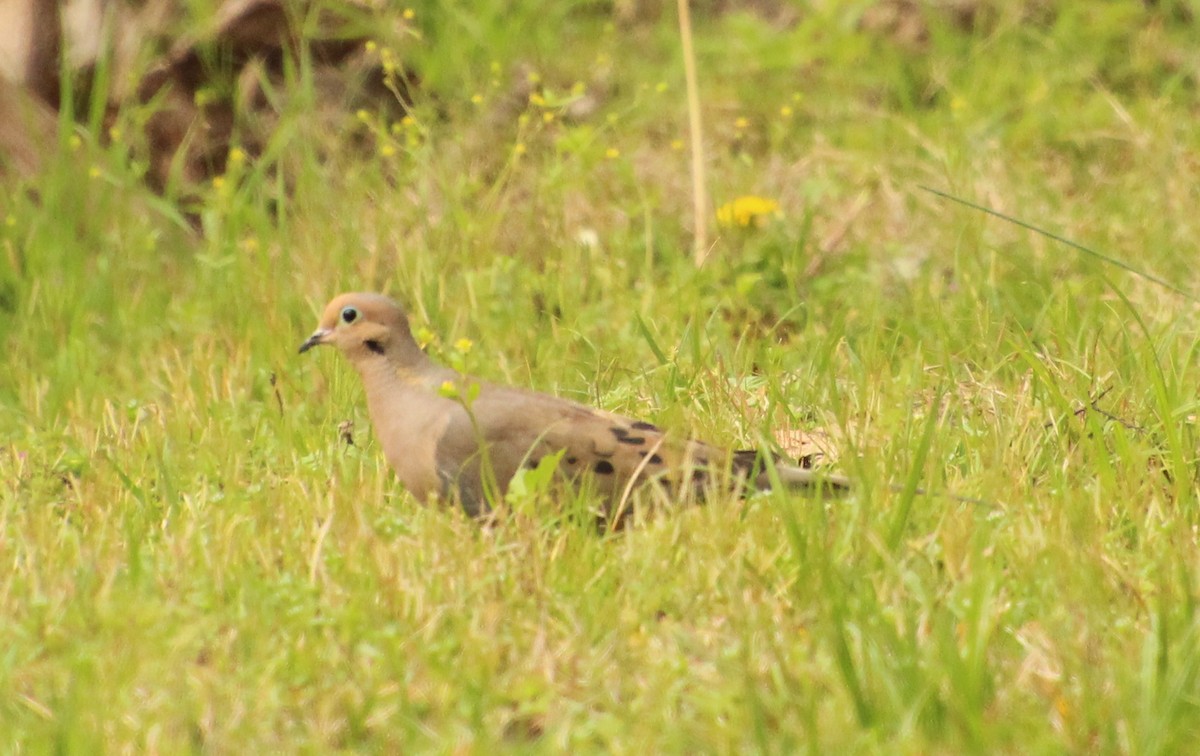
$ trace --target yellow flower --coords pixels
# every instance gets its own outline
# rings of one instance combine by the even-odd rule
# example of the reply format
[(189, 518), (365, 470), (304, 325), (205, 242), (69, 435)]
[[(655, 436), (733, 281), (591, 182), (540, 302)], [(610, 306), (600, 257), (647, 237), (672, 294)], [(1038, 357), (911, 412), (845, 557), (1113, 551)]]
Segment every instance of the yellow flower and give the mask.
[(517, 143), (513, 149), (514, 153), (519, 156), (525, 154), (527, 150), (526, 144), (522, 143)]
[(403, 11), (402, 15), (405, 20), (412, 20), (415, 16), (415, 12), (412, 8), (407, 8)]
[(436, 336), (428, 327), (419, 327), (414, 334), (419, 346), (419, 347), (423, 349), (428, 346), (436, 340)]
[(472, 103), (478, 105), (482, 103), (484, 99), (481, 94), (475, 93), (477, 94), (472, 95), (471, 100)]
[(454, 383), (446, 379), (441, 385), (438, 391), (439, 395), (445, 398), (458, 398), (459, 394), (458, 390)]
[(620, 150), (614, 147), (611, 147), (606, 150), (605, 154), (606, 158), (610, 159), (614, 159), (620, 156)]
[(392, 144), (388, 143), (383, 143), (380, 147), (379, 151), (382, 157), (390, 157), (394, 155), (396, 150)]
[(377, 44), (374, 40), (370, 40), (366, 42), (365, 48), (368, 53), (372, 53), (376, 52), (377, 48)]
[(735, 121), (735, 127), (739, 130), (745, 129), (749, 126), (749, 122), (747, 118), (743, 117), (738, 117)]
[(723, 205), (718, 209), (716, 214), (718, 225), (725, 227), (748, 227), (752, 225), (764, 225), (770, 217), (780, 215), (778, 203), (773, 200), (753, 195), (749, 195), (736, 198), (730, 202)]
[(780, 116), (786, 119), (789, 118), (793, 115), (793, 109), (789, 106), (785, 105), (780, 108)]
[(238, 165), (244, 163), (247, 156), (244, 150), (235, 146), (229, 151), (228, 162), (233, 165)]
[(658, 93), (663, 93), (668, 89), (668, 85), (664, 82), (659, 82), (655, 88)]
[(544, 123), (551, 123), (555, 117), (554, 113), (549, 111), (544, 111), (542, 118)]
[(683, 140), (679, 139), (675, 139), (670, 142), (670, 148), (675, 151), (679, 151), (683, 149), (685, 145)]
[(529, 102), (537, 106), (543, 106), (547, 103), (544, 98), (541, 94), (534, 92), (529, 95)]
[(463, 354), (469, 353), (473, 347), (473, 341), (467, 338), (460, 338), (454, 342), (454, 348), (459, 352)]

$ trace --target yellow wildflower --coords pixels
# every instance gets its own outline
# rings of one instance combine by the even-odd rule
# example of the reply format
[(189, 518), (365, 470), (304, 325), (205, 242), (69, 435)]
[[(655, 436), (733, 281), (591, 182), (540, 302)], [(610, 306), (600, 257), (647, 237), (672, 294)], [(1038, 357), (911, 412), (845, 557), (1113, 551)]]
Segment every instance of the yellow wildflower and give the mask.
[(407, 8), (403, 11), (402, 15), (405, 20), (412, 20), (415, 16), (415, 11), (411, 8)]
[(610, 159), (614, 159), (620, 156), (620, 150), (614, 147), (611, 147), (606, 150), (605, 154), (606, 158)]
[(467, 338), (460, 338), (454, 342), (454, 348), (459, 352), (463, 354), (469, 353), (473, 347), (473, 341)]
[(415, 331), (414, 335), (419, 347), (423, 349), (428, 346), (436, 340), (436, 336), (433, 331), (426, 327), (420, 327)]
[(718, 209), (716, 214), (718, 225), (725, 227), (748, 227), (752, 225), (764, 225), (770, 217), (780, 215), (778, 203), (773, 200), (753, 195), (749, 195), (736, 198), (730, 202), (723, 205)]

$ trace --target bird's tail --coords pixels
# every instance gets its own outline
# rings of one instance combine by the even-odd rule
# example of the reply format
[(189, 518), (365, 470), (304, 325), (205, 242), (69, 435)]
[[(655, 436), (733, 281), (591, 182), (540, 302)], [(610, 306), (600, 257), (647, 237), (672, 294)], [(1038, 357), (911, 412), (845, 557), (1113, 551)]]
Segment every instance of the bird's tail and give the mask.
[(776, 479), (784, 488), (819, 492), (825, 495), (836, 495), (850, 490), (852, 486), (850, 480), (844, 476), (818, 470), (801, 468), (793, 465), (775, 463), (773, 470), (767, 469), (760, 471), (755, 478), (755, 486), (760, 490), (768, 490), (774, 488)]

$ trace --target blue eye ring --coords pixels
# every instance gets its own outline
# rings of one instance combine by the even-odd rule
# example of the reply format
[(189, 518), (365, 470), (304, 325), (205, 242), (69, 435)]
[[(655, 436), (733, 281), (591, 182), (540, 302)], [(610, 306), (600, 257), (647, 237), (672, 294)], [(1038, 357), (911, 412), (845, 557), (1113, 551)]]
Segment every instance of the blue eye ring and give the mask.
[(356, 307), (348, 306), (343, 308), (340, 314), (340, 317), (343, 322), (347, 324), (351, 324), (357, 320), (360, 314)]

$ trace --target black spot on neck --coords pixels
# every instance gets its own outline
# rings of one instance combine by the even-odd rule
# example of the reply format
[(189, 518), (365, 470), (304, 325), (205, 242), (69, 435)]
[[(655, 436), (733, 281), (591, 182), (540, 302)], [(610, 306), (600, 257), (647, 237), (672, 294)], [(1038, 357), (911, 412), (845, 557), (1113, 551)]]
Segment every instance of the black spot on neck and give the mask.
[(384, 354), (384, 349), (382, 345), (378, 340), (368, 339), (363, 342), (366, 347), (372, 352), (379, 355)]

